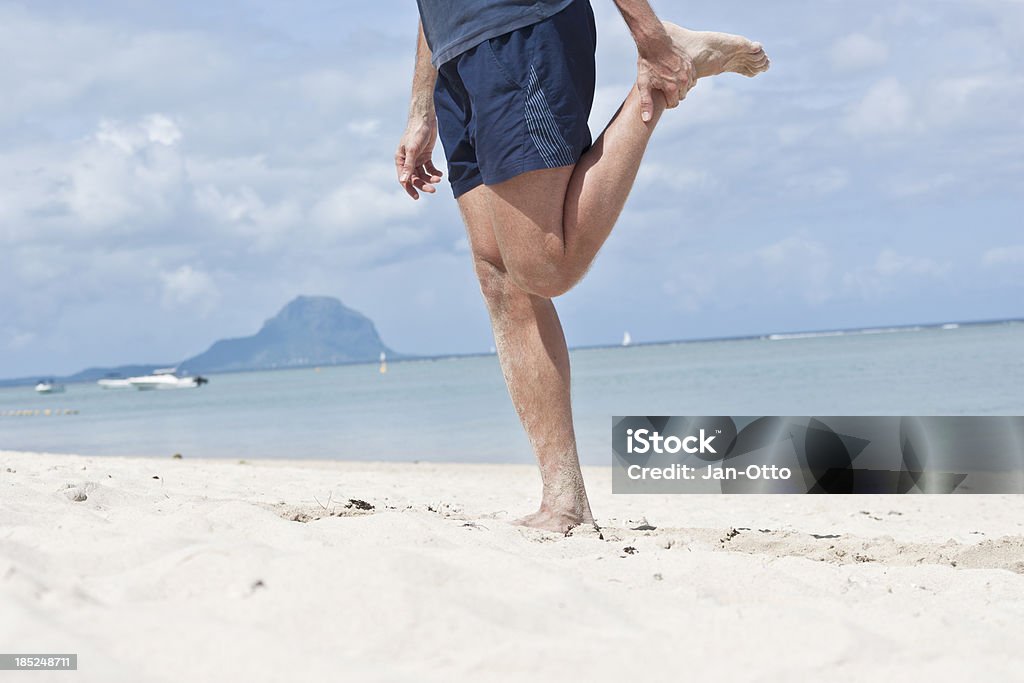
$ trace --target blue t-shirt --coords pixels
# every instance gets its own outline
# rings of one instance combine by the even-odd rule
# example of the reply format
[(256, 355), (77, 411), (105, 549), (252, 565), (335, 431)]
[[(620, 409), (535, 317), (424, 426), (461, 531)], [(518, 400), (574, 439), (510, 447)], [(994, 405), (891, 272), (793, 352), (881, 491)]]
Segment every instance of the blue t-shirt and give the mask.
[(569, 5), (574, 0), (417, 0), (425, 37), (432, 53), (432, 63), (437, 67), (486, 40), (541, 21), (554, 15)]

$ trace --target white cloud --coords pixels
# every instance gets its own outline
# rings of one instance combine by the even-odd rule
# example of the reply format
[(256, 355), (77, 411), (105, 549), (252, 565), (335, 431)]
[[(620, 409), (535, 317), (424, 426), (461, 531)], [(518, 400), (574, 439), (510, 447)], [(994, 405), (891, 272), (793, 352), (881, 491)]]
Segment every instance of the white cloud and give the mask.
[(65, 169), (51, 168), (51, 173), (65, 176), (66, 188), (60, 194), (60, 200), (80, 223), (100, 231), (108, 228), (123, 231), (134, 231), (145, 225), (166, 218), (179, 209), (186, 177), (183, 159), (176, 146), (182, 135), (175, 123), (166, 116), (154, 114), (136, 123), (101, 122), (98, 131), (80, 146)]
[(305, 218), (302, 206), (293, 198), (286, 198), (276, 203), (268, 202), (253, 188), (245, 185), (233, 190), (210, 184), (194, 189), (194, 199), (197, 211), (211, 220), (214, 227), (226, 236), (235, 235), (252, 241), (250, 246), (257, 251), (264, 251), (277, 247), (289, 234), (303, 225)]
[(181, 140), (182, 136), (181, 130), (172, 119), (162, 114), (151, 114), (135, 124), (125, 124), (107, 120), (101, 122), (94, 138), (98, 143), (113, 146), (125, 154), (130, 155), (152, 144), (172, 146)]
[(641, 186), (660, 186), (677, 192), (689, 190), (706, 190), (712, 187), (715, 183), (708, 170), (684, 167), (652, 161), (641, 165), (637, 177), (637, 183)]
[(113, 22), (75, 19), (68, 16), (46, 17), (37, 3), (25, 4), (26, 9), (8, 2), (0, 7), (0, 76), (0, 122), (16, 122), (28, 112), (36, 120), (44, 113), (60, 113), (63, 108), (77, 106), (92, 112), (95, 101), (116, 101), (118, 93), (130, 91), (134, 100), (167, 101), (182, 95), (202, 91), (226, 75), (230, 68), (217, 42), (197, 33), (168, 30), (139, 30), (128, 32)]
[(662, 283), (662, 289), (673, 306), (677, 309), (687, 313), (695, 313), (701, 310), (704, 304), (711, 299), (718, 286), (718, 279), (715, 272), (698, 272), (686, 269), (677, 271), (673, 276)]
[(363, 120), (353, 121), (347, 124), (347, 130), (356, 135), (363, 137), (367, 137), (377, 133), (380, 128), (381, 121), (378, 119), (365, 119)]
[(776, 287), (786, 283), (796, 287), (800, 296), (809, 303), (822, 303), (832, 295), (829, 280), (832, 270), (831, 258), (828, 248), (823, 244), (798, 236), (792, 236), (756, 250), (753, 257), (762, 270), (763, 283)]
[(659, 124), (659, 134), (663, 131), (677, 131), (684, 128), (711, 125), (721, 125), (740, 117), (749, 110), (752, 105), (749, 97), (740, 93), (739, 88), (734, 87), (723, 80), (711, 79), (702, 79), (691, 90), (677, 109), (666, 112)]
[(942, 174), (919, 177), (901, 177), (893, 179), (884, 184), (883, 188), (893, 196), (903, 198), (932, 194), (943, 190), (956, 182), (956, 177), (951, 173), (940, 173)]
[(830, 52), (830, 57), (833, 65), (838, 69), (846, 71), (858, 70), (881, 65), (887, 61), (889, 52), (887, 46), (879, 40), (860, 33), (855, 33), (843, 37), (834, 44)]
[(843, 285), (849, 291), (871, 298), (892, 290), (899, 285), (904, 288), (913, 287), (913, 283), (923, 280), (934, 280), (944, 278), (950, 271), (949, 264), (937, 262), (927, 257), (902, 255), (887, 247), (880, 252), (872, 265), (859, 268), (845, 274), (843, 278)]
[(16, 351), (28, 347), (32, 342), (36, 340), (37, 335), (32, 332), (24, 332), (16, 331), (9, 335), (7, 346), (9, 350)]
[(803, 143), (816, 131), (816, 126), (812, 124), (799, 124), (787, 123), (779, 126), (776, 130), (776, 135), (780, 144), (784, 146), (791, 146)]
[(160, 278), (162, 286), (161, 303), (165, 308), (172, 309), (191, 307), (197, 309), (204, 315), (208, 314), (214, 310), (219, 299), (220, 294), (211, 276), (203, 271), (194, 269), (191, 265), (185, 264), (174, 270), (162, 272)]
[(1024, 266), (1024, 244), (992, 248), (988, 250), (983, 254), (982, 261), (986, 267), (1017, 266)]
[(907, 127), (911, 119), (913, 103), (910, 95), (906, 88), (895, 78), (886, 78), (872, 86), (860, 101), (849, 110), (843, 124), (847, 131), (857, 135), (886, 134), (898, 132)]
[(893, 276), (903, 274), (930, 276), (940, 276), (948, 270), (948, 266), (941, 265), (928, 258), (901, 255), (890, 249), (885, 249), (879, 255), (875, 264), (875, 270), (882, 276)]
[(844, 169), (836, 167), (829, 167), (812, 172), (793, 176), (786, 180), (786, 184), (792, 189), (802, 193), (821, 196), (832, 194), (841, 190), (849, 184), (849, 175)]
[(662, 290), (679, 310), (691, 313), (698, 312), (713, 296), (716, 301), (731, 301), (737, 296), (749, 297), (751, 291), (801, 300), (813, 305), (822, 303), (832, 297), (831, 277), (833, 270), (831, 255), (826, 245), (795, 234), (764, 246), (743, 251), (707, 252), (691, 255), (690, 262), (702, 264), (700, 269), (681, 269), (662, 282)]
[(314, 223), (319, 226), (325, 235), (341, 239), (349, 239), (377, 233), (377, 227), (391, 222), (405, 220), (415, 216), (423, 204), (423, 200), (415, 202), (408, 197), (394, 179), (392, 170), (379, 167), (375, 170), (363, 171), (366, 177), (344, 183), (327, 193), (312, 207), (310, 215)]
[(329, 67), (314, 69), (298, 76), (295, 80), (295, 86), (300, 96), (325, 109), (340, 111), (352, 111), (354, 105), (375, 109), (394, 106), (399, 98), (408, 98), (408, 83), (412, 73), (412, 59), (404, 54), (387, 54), (376, 54), (374, 59), (363, 61), (359, 69)]

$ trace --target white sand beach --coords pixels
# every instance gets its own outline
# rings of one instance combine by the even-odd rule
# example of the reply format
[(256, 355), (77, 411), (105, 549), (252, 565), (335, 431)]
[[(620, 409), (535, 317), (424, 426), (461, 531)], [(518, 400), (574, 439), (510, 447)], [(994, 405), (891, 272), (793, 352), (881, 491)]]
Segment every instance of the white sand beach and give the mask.
[(0, 672), (0, 679), (43, 681), (553, 680), (864, 681), (1024, 681), (1024, 499), (1012, 496), (612, 496), (609, 467), (585, 469), (593, 507), (604, 529), (565, 536), (514, 527), (507, 520), (531, 511), (539, 492), (539, 475), (529, 466), (118, 458), (0, 452), (0, 652), (79, 653), (79, 672)]

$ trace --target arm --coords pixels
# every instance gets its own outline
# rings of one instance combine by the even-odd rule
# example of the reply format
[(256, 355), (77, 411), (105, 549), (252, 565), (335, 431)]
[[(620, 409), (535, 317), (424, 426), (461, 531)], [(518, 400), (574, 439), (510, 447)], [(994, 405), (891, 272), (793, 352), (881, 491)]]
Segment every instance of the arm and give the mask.
[(432, 163), (432, 154), (437, 134), (437, 124), (433, 101), (433, 91), (438, 72), (431, 62), (431, 53), (426, 41), (421, 22), (419, 27), (416, 60), (407, 126), (397, 149), (395, 160), (399, 182), (412, 199), (419, 199), (418, 190), (428, 193), (436, 192), (433, 186), (439, 182), (442, 174)]
[(638, 51), (638, 69), (637, 86), (640, 94), (642, 118), (645, 122), (651, 120), (653, 113), (653, 90), (661, 91), (665, 98), (667, 107), (673, 109), (697, 81), (692, 60), (680, 47), (674, 44), (663, 24), (657, 17), (647, 0), (614, 0), (636, 43)]

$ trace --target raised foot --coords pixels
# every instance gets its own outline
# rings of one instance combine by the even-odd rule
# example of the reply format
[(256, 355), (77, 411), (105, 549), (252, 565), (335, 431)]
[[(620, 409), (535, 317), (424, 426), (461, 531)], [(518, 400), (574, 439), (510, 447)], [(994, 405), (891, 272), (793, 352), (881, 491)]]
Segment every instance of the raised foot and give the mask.
[(547, 509), (543, 506), (539, 511), (516, 520), (513, 524), (560, 533), (565, 533), (582, 524), (594, 524), (593, 518), (589, 513), (585, 514), (573, 511)]
[(663, 22), (666, 29), (672, 39), (693, 61), (698, 78), (712, 76), (727, 72), (735, 72), (750, 78), (769, 69), (770, 62), (761, 45), (742, 36), (724, 33), (707, 31), (693, 31), (669, 22)]

